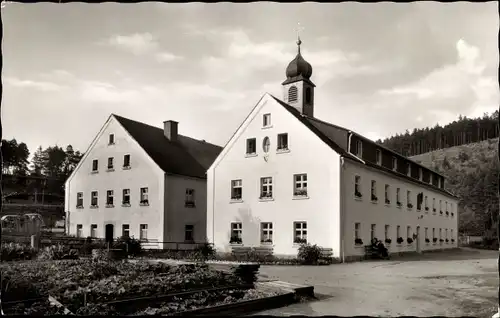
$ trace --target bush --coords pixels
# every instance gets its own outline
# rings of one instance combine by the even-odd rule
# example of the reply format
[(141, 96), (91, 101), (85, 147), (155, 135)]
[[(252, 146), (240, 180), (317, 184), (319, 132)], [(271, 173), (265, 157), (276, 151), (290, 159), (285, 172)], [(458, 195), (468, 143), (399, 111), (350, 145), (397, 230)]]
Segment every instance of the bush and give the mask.
[(127, 236), (123, 236), (119, 238), (113, 243), (112, 247), (116, 249), (121, 249), (127, 251), (129, 255), (137, 256), (138, 255), (142, 252), (142, 248), (140, 240), (135, 239), (132, 237)]
[(78, 251), (75, 249), (70, 249), (69, 247), (59, 244), (57, 245), (53, 245), (45, 248), (39, 253), (38, 258), (42, 260), (58, 260), (77, 259), (79, 258)]
[(1, 245), (1, 261), (9, 261), (24, 260), (28, 260), (32, 259), (37, 255), (37, 251), (30, 246), (17, 243), (9, 243)]
[(205, 243), (201, 246), (196, 248), (195, 251), (197, 253), (207, 259), (212, 257), (215, 255), (216, 251), (212, 245), (208, 243)]
[(299, 247), (297, 256), (300, 261), (304, 264), (310, 265), (313, 264), (317, 264), (319, 259), (321, 258), (321, 248), (315, 244), (313, 245), (307, 244), (303, 244)]

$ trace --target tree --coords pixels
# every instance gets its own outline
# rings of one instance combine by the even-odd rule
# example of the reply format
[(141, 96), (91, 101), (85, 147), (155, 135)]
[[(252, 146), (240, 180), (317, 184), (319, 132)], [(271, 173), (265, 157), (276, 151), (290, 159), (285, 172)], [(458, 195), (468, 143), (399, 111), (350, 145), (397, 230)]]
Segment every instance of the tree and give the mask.
[(1, 149), (3, 157), (3, 169), (2, 173), (7, 174), (13, 173), (19, 175), (25, 175), (28, 170), (27, 164), (29, 163), (28, 158), (30, 153), (25, 143), (17, 143), (16, 138), (11, 140), (2, 140), (2, 144)]

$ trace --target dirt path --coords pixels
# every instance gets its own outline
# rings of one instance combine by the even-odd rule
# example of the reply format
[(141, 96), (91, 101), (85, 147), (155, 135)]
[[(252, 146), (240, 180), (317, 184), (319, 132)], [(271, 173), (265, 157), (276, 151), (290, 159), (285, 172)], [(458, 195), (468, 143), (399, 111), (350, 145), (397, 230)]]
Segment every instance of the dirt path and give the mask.
[(312, 302), (297, 304), (288, 307), (259, 313), (274, 315), (334, 315), (351, 316), (355, 315), (392, 316), (410, 315), (417, 316), (461, 316), (490, 317), (496, 311), (498, 281), (497, 260), (497, 252), (491, 251), (464, 249), (460, 251), (447, 252), (408, 257), (390, 261), (375, 261), (314, 267), (298, 266), (261, 266), (261, 273), (273, 278), (294, 283), (312, 284), (319, 299)]

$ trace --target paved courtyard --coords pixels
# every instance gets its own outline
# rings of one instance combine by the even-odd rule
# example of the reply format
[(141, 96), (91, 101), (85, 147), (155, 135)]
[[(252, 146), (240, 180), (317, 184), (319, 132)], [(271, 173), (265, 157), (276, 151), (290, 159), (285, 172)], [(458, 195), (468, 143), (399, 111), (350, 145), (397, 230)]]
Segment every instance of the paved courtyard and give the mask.
[(351, 316), (357, 315), (388, 316), (410, 315), (415, 316), (460, 316), (491, 317), (496, 310), (498, 281), (497, 260), (497, 251), (463, 249), (446, 252), (402, 257), (388, 261), (368, 261), (355, 263), (313, 267), (305, 266), (261, 266), (261, 273), (271, 278), (293, 283), (314, 285), (318, 300), (296, 304), (287, 307), (258, 313), (281, 316), (288, 315), (328, 315)]

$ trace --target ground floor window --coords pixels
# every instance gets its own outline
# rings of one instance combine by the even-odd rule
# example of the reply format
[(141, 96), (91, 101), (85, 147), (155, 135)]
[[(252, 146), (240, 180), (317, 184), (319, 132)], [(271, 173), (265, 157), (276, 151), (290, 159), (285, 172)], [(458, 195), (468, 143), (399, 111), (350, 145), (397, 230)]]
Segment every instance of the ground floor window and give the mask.
[(238, 222), (234, 222), (236, 223), (231, 223), (231, 234), (230, 243), (237, 244), (241, 244), (242, 242), (242, 223)]
[(129, 237), (130, 235), (130, 231), (129, 224), (123, 224), (122, 227), (122, 236), (125, 237)]
[(147, 240), (148, 236), (147, 237), (148, 225), (146, 224), (140, 224), (140, 240)]
[(83, 237), (83, 225), (81, 224), (77, 224), (76, 229), (76, 235), (78, 238)]
[(387, 240), (389, 239), (389, 231), (390, 227), (389, 225), (385, 225), (385, 232), (384, 239)]
[(371, 240), (375, 239), (376, 237), (376, 224), (371, 224)]
[(305, 222), (294, 222), (294, 243), (307, 243), (307, 223)]
[(194, 241), (194, 234), (193, 236), (194, 230), (194, 225), (185, 225), (185, 241)]
[(97, 236), (97, 226), (96, 224), (92, 224), (91, 227), (90, 235), (92, 238), (96, 238)]
[(425, 237), (426, 241), (428, 238), (428, 230), (427, 226), (424, 230)]
[(273, 241), (273, 224), (268, 222), (266, 223), (261, 223), (261, 243), (272, 243)]

